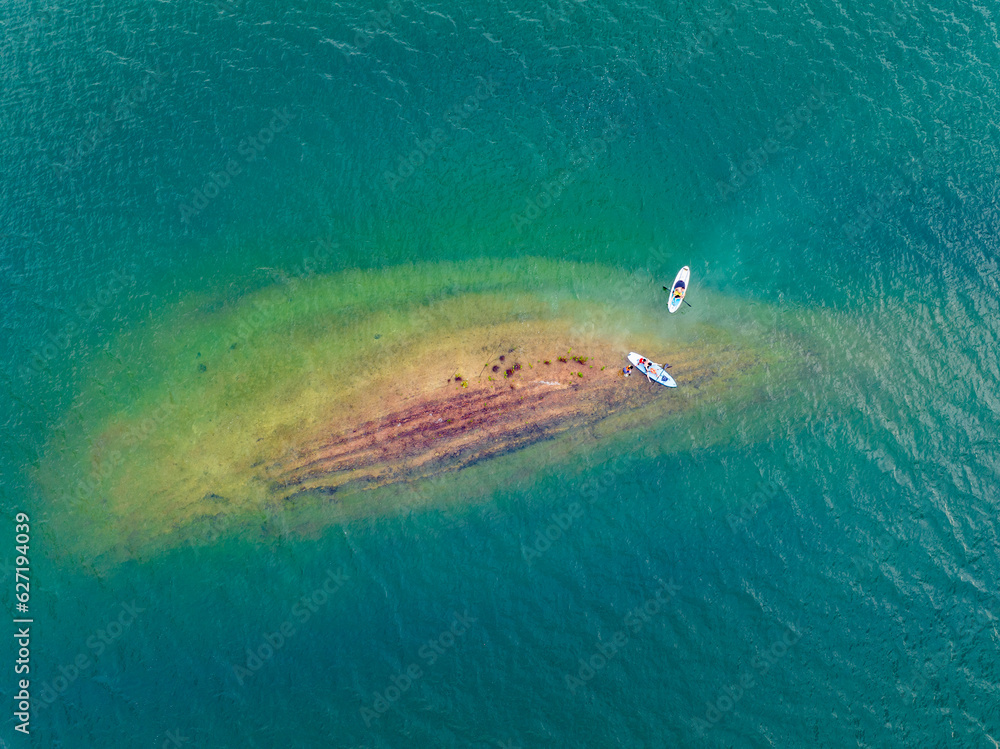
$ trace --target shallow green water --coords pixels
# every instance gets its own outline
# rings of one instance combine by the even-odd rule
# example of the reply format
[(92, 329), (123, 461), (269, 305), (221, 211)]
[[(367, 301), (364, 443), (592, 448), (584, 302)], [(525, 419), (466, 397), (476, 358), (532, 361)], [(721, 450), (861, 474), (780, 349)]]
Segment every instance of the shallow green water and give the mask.
[[(214, 4), (12, 7), (2, 40), (0, 254), (4, 271), (4, 509), (31, 514), (34, 715), (30, 742), (8, 728), (4, 741), (43, 746), (159, 746), (184, 736), (195, 746), (995, 746), (1000, 730), (992, 692), (997, 681), (997, 376), (996, 51), (989, 8), (746, 4), (672, 7), (565, 2), (540, 7), (389, 4), (366, 9), (304, 2), (279, 7), (242, 0)], [(38, 471), (67, 423), (87, 434), (99, 413), (155, 408), (161, 360), (238, 336), (240, 321), (227, 314), (243, 300), (287, 293), (289, 345), (309, 334), (293, 325), (308, 283), (347, 271), (377, 286), (378, 273), (414, 262), (489, 262), (529, 257), (605, 265), (637, 284), (667, 283), (681, 265), (691, 265), (694, 284), (679, 330), (737, 307), (725, 325), (799, 354), (805, 376), (764, 378), (757, 397), (718, 403), (706, 419), (590, 443), (542, 447), (413, 490), (402, 511), (287, 528), (282, 514), (262, 514), (257, 527), (197, 527), (201, 542), (110, 569), (68, 556), (58, 499), (43, 490)], [(366, 300), (406, 306), (461, 284), (444, 276), (392, 286)], [(575, 691), (565, 679), (616, 641), (614, 655)], [(411, 663), (422, 672), (375, 720), (364, 712), (392, 694)], [(646, 620), (634, 615), (669, 581), (679, 587)], [(597, 294), (588, 278), (570, 279), (552, 295)], [(342, 571), (343, 582), (320, 606), (311, 596)], [(461, 635), (443, 636), (465, 612), (475, 619)], [(288, 621), (280, 646), (263, 646)]]

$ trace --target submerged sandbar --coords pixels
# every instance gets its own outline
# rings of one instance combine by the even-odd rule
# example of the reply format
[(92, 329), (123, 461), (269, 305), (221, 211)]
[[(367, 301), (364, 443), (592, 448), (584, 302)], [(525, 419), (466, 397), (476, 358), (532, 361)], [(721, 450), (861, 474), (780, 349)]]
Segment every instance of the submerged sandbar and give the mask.
[[(344, 505), (370, 512), (393, 511), (392, 495), (376, 491), (379, 507), (366, 506), (362, 495), (369, 489), (418, 482), (605, 423), (610, 431), (641, 428), (708, 403), (751, 397), (756, 384), (784, 368), (786, 358), (757, 322), (768, 311), (734, 314), (737, 305), (717, 295), (701, 316), (667, 315), (653, 280), (600, 266), (531, 260), (432, 264), (295, 279), (229, 300), (192, 300), (140, 329), (124, 332), (90, 379), (99, 384), (81, 393), (74, 410), (52, 439), (39, 476), (51, 499), (53, 523), (84, 555), (118, 559), (186, 542), (189, 529), (223, 516), (231, 527), (250, 526), (270, 507), (292, 512), (300, 503), (315, 507)], [(672, 391), (619, 372), (630, 349), (670, 364), (679, 387)]]

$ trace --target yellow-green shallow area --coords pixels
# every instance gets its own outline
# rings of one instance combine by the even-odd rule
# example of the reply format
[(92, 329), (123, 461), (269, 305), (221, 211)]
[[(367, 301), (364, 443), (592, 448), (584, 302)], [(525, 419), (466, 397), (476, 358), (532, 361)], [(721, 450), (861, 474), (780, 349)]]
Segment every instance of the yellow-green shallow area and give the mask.
[[(646, 458), (718, 443), (766, 440), (777, 422), (786, 421), (816, 396), (805, 384), (829, 357), (832, 315), (819, 310), (783, 309), (695, 288), (686, 313), (667, 315), (664, 293), (647, 272), (624, 273), (609, 266), (527, 259), (399, 266), (381, 270), (286, 277), (273, 285), (230, 299), (192, 298), (110, 342), (62, 423), (52, 433), (37, 474), (47, 498), (48, 524), (61, 543), (86, 560), (112, 563), (187, 544), (205, 544), (225, 534), (263, 540), (277, 532), (309, 535), (354, 517), (481, 500), (526, 472), (558, 467), (571, 480), (581, 479), (586, 466), (641, 448)], [(607, 388), (633, 388), (639, 404), (591, 423), (460, 468), (430, 465), (403, 481), (364, 480), (342, 486), (334, 493), (276, 491), (270, 468), (331, 432), (351, 432), (399, 409), (460, 397), (472, 387), (503, 387), (503, 380), (489, 365), (505, 350), (524, 360), (523, 383), (547, 382), (546, 353), (588, 356), (577, 378), (603, 377)], [(679, 388), (669, 390), (616, 374), (630, 349), (672, 364)]]

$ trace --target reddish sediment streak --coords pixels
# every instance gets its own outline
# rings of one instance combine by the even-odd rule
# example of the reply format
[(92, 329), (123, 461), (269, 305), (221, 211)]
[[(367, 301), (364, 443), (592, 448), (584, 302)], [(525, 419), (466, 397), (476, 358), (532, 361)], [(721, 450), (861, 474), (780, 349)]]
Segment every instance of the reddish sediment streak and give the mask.
[[(529, 375), (522, 370), (500, 381), (456, 390), (453, 382), (413, 405), (346, 429), (333, 427), (327, 433), (268, 466), (269, 489), (276, 497), (287, 498), (310, 492), (330, 494), (349, 484), (376, 486), (403, 481), (461, 468), (556, 436), (572, 429), (584, 428), (617, 413), (649, 405), (652, 401), (677, 395), (640, 377), (623, 378), (619, 366), (601, 371), (588, 369), (582, 379), (567, 371), (576, 365), (554, 362), (552, 368), (535, 368)], [(715, 374), (701, 368), (684, 376), (685, 386), (701, 385)]]

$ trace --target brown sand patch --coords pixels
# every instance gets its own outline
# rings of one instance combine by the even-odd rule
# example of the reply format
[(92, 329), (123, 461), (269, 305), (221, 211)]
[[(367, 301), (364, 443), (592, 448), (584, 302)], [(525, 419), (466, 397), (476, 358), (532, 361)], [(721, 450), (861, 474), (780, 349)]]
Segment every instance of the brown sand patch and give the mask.
[[(684, 401), (677, 399), (677, 391), (650, 383), (639, 372), (626, 379), (620, 371), (626, 355), (606, 344), (592, 344), (588, 350), (541, 353), (535, 341), (529, 354), (525, 347), (500, 347), (475, 375), (457, 380), (451, 375), (437, 385), (381, 397), (376, 416), (353, 424), (333, 423), (329, 429), (266, 468), (269, 492), (283, 499), (304, 492), (332, 493), (349, 484), (372, 487), (453, 470), (545, 440), (574, 429), (585, 428), (618, 413), (649, 405), (653, 401), (674, 398), (679, 409)], [(674, 358), (679, 363), (672, 368), (686, 387), (697, 386), (715, 377), (715, 371), (688, 351)]]

